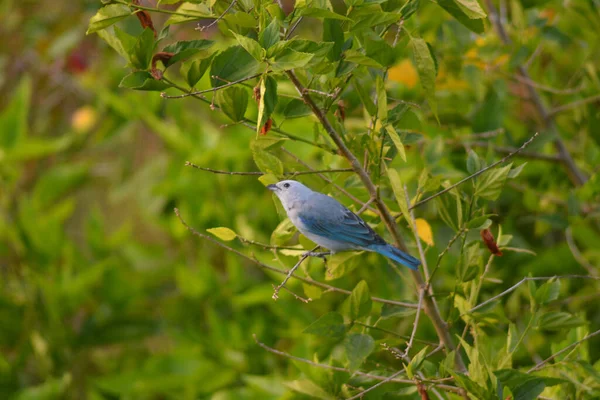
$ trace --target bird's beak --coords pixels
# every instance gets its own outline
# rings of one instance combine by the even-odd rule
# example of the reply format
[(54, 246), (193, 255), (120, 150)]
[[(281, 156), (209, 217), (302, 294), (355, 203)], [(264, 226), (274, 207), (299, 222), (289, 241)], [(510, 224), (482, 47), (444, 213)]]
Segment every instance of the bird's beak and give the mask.
[(268, 189), (274, 192), (279, 190), (279, 189), (275, 184), (271, 184), (267, 186), (267, 190)]

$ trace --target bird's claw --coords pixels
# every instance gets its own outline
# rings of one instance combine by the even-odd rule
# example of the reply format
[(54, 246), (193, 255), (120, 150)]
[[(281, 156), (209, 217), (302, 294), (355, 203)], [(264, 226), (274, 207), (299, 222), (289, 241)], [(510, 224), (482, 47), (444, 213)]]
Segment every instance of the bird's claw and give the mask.
[(321, 258), (325, 260), (325, 257), (331, 254), (331, 252), (315, 252), (309, 251), (302, 254), (302, 257), (316, 257)]

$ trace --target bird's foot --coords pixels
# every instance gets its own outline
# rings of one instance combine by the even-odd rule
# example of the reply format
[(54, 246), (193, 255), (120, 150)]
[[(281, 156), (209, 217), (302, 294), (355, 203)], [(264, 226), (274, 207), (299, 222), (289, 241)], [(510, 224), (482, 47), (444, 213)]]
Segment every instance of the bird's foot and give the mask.
[(332, 254), (330, 253), (332, 252), (317, 252), (309, 251), (302, 254), (302, 257), (316, 257), (321, 258), (325, 260), (325, 257)]

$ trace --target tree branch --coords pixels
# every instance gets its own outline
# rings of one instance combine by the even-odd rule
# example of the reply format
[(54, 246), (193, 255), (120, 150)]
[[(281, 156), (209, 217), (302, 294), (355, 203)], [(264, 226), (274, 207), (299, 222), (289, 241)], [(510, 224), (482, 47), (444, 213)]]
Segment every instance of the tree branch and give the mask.
[(416, 203), (409, 208), (409, 210), (422, 205), (441, 195), (466, 182), (503, 163), (527, 147), (539, 134), (537, 131), (535, 134), (520, 147), (513, 152), (507, 155), (500, 160), (472, 174), (447, 188)]
[[(253, 334), (253, 338), (258, 346), (271, 353), (287, 358), (314, 366), (320, 368), (333, 370), (366, 377), (372, 379), (382, 381), (389, 381), (397, 383), (413, 384), (415, 381), (408, 379), (394, 378), (390, 380), (389, 377), (367, 373), (359, 371), (351, 371), (348, 369), (327, 364), (318, 363), (308, 359), (295, 356), (279, 350), (270, 347), (258, 340), (256, 334)], [(430, 383), (443, 390), (455, 393), (461, 393), (462, 389), (454, 386), (436, 383), (435, 381), (429, 381), (428, 379), (427, 383)]]
[[(181, 216), (179, 211), (176, 207), (174, 211), (182, 224), (193, 234), (201, 238), (209, 241), (251, 262), (259, 267), (259, 268), (283, 275), (287, 275), (287, 272), (263, 263), (262, 262), (224, 244), (212, 237), (199, 232), (187, 224), (185, 220)], [(304, 283), (321, 288), (331, 292), (335, 292), (347, 295), (351, 295), (351, 291), (332, 286), (327, 284), (316, 281), (310, 278), (305, 278), (292, 274), (292, 277)], [(385, 299), (377, 297), (371, 297), (372, 301), (384, 304), (388, 304), (408, 308), (416, 308), (417, 305), (410, 303)]]
[[(308, 93), (293, 71), (286, 71), (286, 73), (296, 88), (298, 92), (320, 122), (338, 148), (340, 153), (348, 160), (351, 166), (360, 179), (370, 195), (374, 202), (384, 223), (391, 234), (397, 247), (405, 251), (407, 250), (403, 240), (399, 232), (394, 218), (381, 198), (377, 195), (377, 189), (366, 172), (362, 167), (359, 161), (345, 144), (340, 135), (330, 123), (325, 113), (321, 110)], [(452, 337), (445, 322), (442, 318), (438, 310), (435, 298), (427, 295), (424, 300), (424, 308), (431, 320), (441, 341), (451, 351), (456, 348)], [(425, 284), (423, 278), (419, 271), (411, 270), (412, 277), (417, 287), (421, 287)], [(456, 352), (456, 361), (457, 367), (461, 372), (466, 370), (462, 356)]]
[[(534, 86), (527, 84), (525, 86), (529, 93), (531, 99), (540, 116), (549, 130), (553, 137), (554, 146), (561, 158), (561, 161), (568, 174), (570, 179), (575, 186), (582, 186), (588, 179), (584, 173), (580, 171), (567, 149), (559, 134), (558, 129), (551, 113), (546, 108), (539, 94)], [(485, 0), (488, 10), (489, 17), (500, 38), (505, 45), (510, 45), (511, 41), (491, 0)], [(527, 81), (533, 81), (523, 64), (516, 67), (518, 75)]]
[[(258, 171), (251, 171), (243, 172), (218, 170), (210, 168), (200, 166), (191, 162), (186, 161), (184, 166), (189, 166), (200, 170), (217, 174), (233, 175), (250, 176), (261, 176), (265, 173)], [(329, 173), (352, 172), (354, 171), (349, 168), (342, 168), (338, 169), (334, 169), (316, 170), (306, 171), (284, 172), (284, 175), (294, 176), (316, 174)]]
[(575, 347), (585, 341), (599, 334), (600, 334), (600, 330), (597, 330), (578, 341), (568, 346), (553, 354), (549, 357), (536, 365), (536, 366), (532, 368), (527, 371), (528, 374), (538, 370), (542, 368), (546, 364), (553, 359), (567, 351)]

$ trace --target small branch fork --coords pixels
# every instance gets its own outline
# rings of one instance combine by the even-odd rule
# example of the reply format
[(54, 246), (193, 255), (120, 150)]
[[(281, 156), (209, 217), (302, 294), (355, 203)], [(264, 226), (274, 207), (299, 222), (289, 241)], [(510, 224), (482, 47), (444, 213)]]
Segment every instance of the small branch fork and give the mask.
[[(340, 135), (335, 129), (328, 119), (326, 114), (318, 106), (304, 87), (294, 72), (295, 71), (286, 71), (287, 76), (296, 88), (297, 91), (312, 111), (338, 148), (340, 154), (346, 158), (357, 175), (360, 179), (367, 190), (379, 212), (381, 218), (394, 239), (395, 245), (400, 249), (406, 251), (407, 249), (398, 229), (395, 219), (383, 200), (379, 197), (377, 188), (359, 161), (346, 145)], [(455, 350), (456, 346), (446, 323), (442, 318), (438, 308), (436, 300), (433, 296), (426, 296), (424, 299), (424, 308), (436, 330), (438, 336), (449, 351)], [(425, 283), (420, 272), (411, 270), (412, 277), (417, 287), (423, 287)], [(456, 353), (456, 363), (458, 370), (465, 371), (466, 369), (464, 362), (460, 353)]]
[[(251, 262), (259, 267), (259, 268), (287, 276), (288, 272), (266, 264), (239, 251), (217, 240), (212, 237), (199, 232), (187, 224), (187, 223), (181, 216), (179, 209), (175, 208), (174, 211), (181, 223), (194, 235), (211, 242)], [(291, 276), (306, 284), (318, 287), (326, 291), (340, 293), (349, 296), (353, 292), (336, 287), (308, 278), (301, 277), (293, 274)], [(371, 297), (372, 301), (384, 304), (388, 304), (408, 308), (417, 308), (416, 304), (405, 302), (385, 299), (377, 297)]]
[[(414, 384), (413, 380), (394, 377), (384, 376), (361, 372), (362, 371), (351, 371), (347, 368), (339, 367), (327, 364), (318, 363), (308, 359), (295, 356), (268, 346), (258, 340), (255, 333), (253, 337), (257, 345), (269, 352), (283, 357), (311, 365), (320, 368), (333, 370), (361, 376), (380, 381), (382, 381), (409, 384)], [(461, 394), (463, 389), (454, 386), (438, 383), (439, 381), (426, 380), (425, 382), (433, 385), (438, 388), (446, 391)]]
[(595, 276), (581, 275), (565, 275), (561, 276), (535, 277), (528, 277), (524, 278), (514, 285), (497, 295), (483, 302), (469, 310), (466, 314), (471, 313), (500, 298), (512, 292), (524, 283), (528, 281), (548, 280), (553, 278), (558, 279), (585, 279), (600, 280), (600, 277)]
[[(300, 259), (288, 272), (286, 276), (282, 282), (278, 285), (274, 287), (274, 292), (272, 296), (273, 300), (277, 300), (279, 298), (278, 294), (282, 287), (284, 287), (287, 282), (293, 275), (296, 270), (301, 264), (305, 259), (311, 256), (315, 256), (316, 255), (313, 252), (318, 249), (319, 245), (312, 250), (303, 254)], [(309, 298), (306, 302), (313, 300)], [(316, 256), (320, 256), (323, 254), (320, 254)]]

